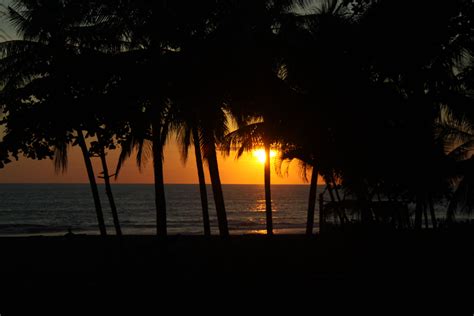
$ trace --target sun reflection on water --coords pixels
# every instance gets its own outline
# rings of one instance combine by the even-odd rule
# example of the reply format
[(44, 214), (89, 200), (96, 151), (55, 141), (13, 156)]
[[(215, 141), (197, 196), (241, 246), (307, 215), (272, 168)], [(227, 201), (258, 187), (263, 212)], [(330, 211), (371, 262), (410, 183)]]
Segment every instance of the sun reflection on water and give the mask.
[(267, 230), (265, 229), (260, 229), (258, 230), (252, 230), (248, 233), (251, 234), (261, 234), (259, 235), (267, 234)]
[[(257, 200), (252, 208), (250, 208), (250, 211), (253, 212), (265, 212), (266, 210), (265, 200), (264, 199), (261, 199)], [(272, 212), (276, 212), (278, 211), (277, 209), (272, 207)]]

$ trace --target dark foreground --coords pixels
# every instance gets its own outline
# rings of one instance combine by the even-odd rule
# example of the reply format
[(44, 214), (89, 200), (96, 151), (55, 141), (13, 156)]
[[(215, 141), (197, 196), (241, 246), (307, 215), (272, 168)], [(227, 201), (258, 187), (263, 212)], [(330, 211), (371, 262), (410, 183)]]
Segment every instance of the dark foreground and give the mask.
[[(368, 232), (332, 232), (324, 236), (308, 238), (303, 236), (236, 236), (224, 241), (217, 237), (179, 236), (170, 237), (166, 240), (148, 236), (127, 236), (123, 238), (88, 236), (56, 237), (0, 238), (2, 290), (0, 305), (2, 316), (24, 308), (51, 309), (59, 301), (68, 303), (69, 308), (83, 307), (96, 302), (107, 308), (118, 308), (143, 300), (158, 310), (173, 300), (178, 300), (176, 308), (207, 308), (224, 301), (231, 310), (246, 306), (275, 307), (290, 302), (299, 302), (294, 307), (317, 310), (329, 302), (336, 302), (335, 308), (349, 303), (372, 307), (375, 302), (383, 302), (386, 310), (411, 308), (413, 303), (425, 310), (433, 309), (463, 310), (471, 316), (473, 311), (474, 236), (471, 229), (461, 229), (448, 232), (388, 232), (384, 230)], [(350, 310), (353, 305), (344, 306)]]

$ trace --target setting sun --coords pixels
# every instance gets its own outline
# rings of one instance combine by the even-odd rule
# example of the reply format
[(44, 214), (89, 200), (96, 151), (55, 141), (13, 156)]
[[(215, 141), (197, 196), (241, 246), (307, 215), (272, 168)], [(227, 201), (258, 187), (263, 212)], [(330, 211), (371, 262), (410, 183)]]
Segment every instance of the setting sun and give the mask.
[[(257, 160), (261, 163), (265, 163), (266, 160), (265, 155), (265, 150), (263, 149), (259, 149), (254, 151), (253, 152), (253, 156), (257, 158)], [(271, 150), (270, 153), (270, 158), (272, 158), (276, 156), (277, 154), (277, 152), (273, 150)]]

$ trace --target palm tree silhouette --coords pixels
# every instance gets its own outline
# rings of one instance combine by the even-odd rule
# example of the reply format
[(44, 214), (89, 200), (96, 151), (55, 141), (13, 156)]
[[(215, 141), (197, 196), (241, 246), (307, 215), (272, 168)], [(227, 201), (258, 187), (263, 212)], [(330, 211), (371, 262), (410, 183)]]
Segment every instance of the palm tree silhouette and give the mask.
[(268, 123), (262, 122), (258, 122), (245, 125), (226, 135), (222, 143), (222, 148), (228, 156), (232, 150), (237, 150), (236, 158), (240, 158), (244, 152), (250, 152), (258, 148), (264, 148), (265, 153), (264, 174), (265, 203), (266, 215), (266, 227), (268, 236), (273, 234), (272, 208), (271, 203), (270, 171), (271, 161), (271, 151), (272, 145), (276, 143), (276, 137), (275, 139), (276, 132), (272, 130)]
[(129, 106), (130, 117), (136, 121), (128, 121), (129, 129), (128, 140), (124, 140), (122, 144), (122, 151), (116, 172), (118, 174), (126, 158), (130, 156), (134, 149), (138, 149), (137, 162), (140, 167), (143, 163), (144, 153), (150, 153), (153, 165), (157, 236), (167, 236), (167, 216), (163, 167), (163, 149), (168, 137), (168, 133), (171, 119), (169, 115), (170, 104), (167, 92), (168, 81), (167, 77), (173, 64), (173, 44), (168, 42), (169, 37), (176, 26), (170, 18), (174, 15), (171, 8), (165, 0), (157, 3), (138, 3), (126, 1), (115, 11), (115, 27), (120, 28), (124, 37), (128, 42), (129, 49), (116, 58), (122, 68), (118, 70), (118, 81), (115, 86), (115, 99), (123, 98), (121, 103), (127, 102)]
[[(460, 98), (459, 92), (465, 90), (460, 85), (461, 81), (457, 73), (465, 69), (465, 56), (471, 54), (469, 47), (473, 41), (466, 26), (466, 12), (472, 12), (472, 5), (466, 2), (432, 5), (423, 25), (418, 24), (420, 14), (424, 14), (427, 3), (422, 1), (415, 4), (406, 2), (394, 4), (386, 2), (373, 6), (363, 20), (364, 36), (363, 54), (377, 47), (384, 48), (375, 53), (373, 62), (379, 77), (397, 87), (401, 98), (411, 107), (409, 115), (405, 112), (401, 121), (405, 123), (406, 134), (399, 134), (406, 140), (404, 145), (413, 155), (413, 160), (401, 163), (407, 166), (410, 182), (403, 184), (413, 196), (417, 204), (415, 212), (415, 227), (419, 229), (422, 225), (422, 217), (425, 216), (425, 227), (428, 221), (427, 208), (430, 208), (433, 228), (437, 225), (432, 206), (434, 196), (440, 196), (447, 193), (449, 174), (449, 165), (443, 152), (443, 145), (435, 141), (434, 136), (437, 118), (441, 115), (442, 109), (445, 105), (455, 112), (467, 103)], [(370, 44), (376, 34), (369, 29), (375, 25), (386, 30), (386, 35), (381, 42)]]
[(107, 162), (107, 151), (106, 153), (107, 148), (114, 149), (115, 145), (113, 141), (113, 136), (109, 134), (111, 130), (107, 130), (107, 128), (101, 128), (99, 127), (96, 133), (97, 141), (91, 143), (91, 151), (93, 155), (97, 156), (100, 160), (102, 168), (102, 174), (98, 177), (104, 180), (105, 190), (106, 195), (108, 199), (112, 215), (115, 231), (117, 236), (121, 236), (122, 232), (116, 204), (113, 195), (112, 188), (110, 180), (114, 175), (109, 173), (109, 170)]
[[(196, 18), (193, 14), (202, 10), (207, 11), (209, 3), (196, 5), (196, 10), (187, 11), (180, 4), (162, 1), (156, 4), (129, 4), (133, 9), (120, 24), (124, 26), (132, 44), (138, 47), (125, 55), (125, 60), (127, 70), (123, 72), (122, 81), (117, 89), (117, 93), (127, 99), (123, 92), (132, 90), (137, 97), (131, 101), (138, 104), (130, 116), (136, 120), (129, 122), (129, 138), (122, 143), (122, 153), (117, 169), (117, 175), (125, 158), (131, 155), (134, 148), (138, 149), (137, 160), (139, 167), (150, 151), (153, 158), (157, 215), (157, 234), (166, 236), (166, 208), (163, 175), (163, 147), (168, 137), (170, 129), (180, 124), (174, 121), (186, 122), (175, 116), (180, 111), (173, 108), (180, 105), (181, 100), (173, 94), (174, 86), (178, 85), (177, 73), (189, 75), (189, 69), (184, 72), (179, 71), (182, 54), (191, 34), (203, 32), (200, 28), (203, 21), (198, 19), (198, 27), (193, 24)], [(216, 141), (225, 125), (219, 101), (209, 101), (205, 104), (199, 104), (201, 112), (209, 114), (200, 126), (200, 136), (193, 138), (197, 150), (200, 137), (202, 158), (208, 162), (220, 231), (221, 235), (229, 235), (223, 195), (219, 175), (215, 146)], [(201, 183), (201, 196), (204, 196), (203, 188)], [(147, 79), (155, 77), (154, 83)], [(195, 150), (196, 155), (199, 161), (199, 153)]]
[(222, 110), (216, 109), (218, 113), (213, 113), (215, 118), (207, 117), (214, 122), (203, 123), (203, 126), (201, 136), (202, 141), (201, 146), (203, 154), (203, 158), (207, 161), (208, 165), (216, 210), (220, 236), (227, 237), (229, 233), (227, 217), (222, 186), (220, 178), (217, 155), (216, 143), (220, 142), (221, 136), (226, 131), (221, 129), (226, 127), (225, 120), (225, 114)]
[[(310, 184), (307, 213), (306, 232), (307, 235), (312, 235), (314, 227), (314, 217), (316, 204), (316, 200), (318, 195), (317, 190), (317, 182), (319, 174), (318, 162), (308, 150), (309, 146), (295, 146), (296, 143), (303, 144), (301, 140), (298, 142), (293, 139), (291, 144), (287, 143), (282, 147), (277, 170), (281, 173), (283, 162), (288, 163), (288, 168), (290, 162), (296, 159), (300, 162), (300, 166), (303, 178), (307, 182), (307, 173), (308, 169), (311, 169), (311, 175), (309, 180)], [(322, 221), (322, 214), (320, 214), (319, 225), (320, 231), (321, 233)], [(307, 140), (307, 135), (302, 139)]]
[(472, 181), (473, 170), (474, 130), (471, 117), (465, 116), (460, 120), (447, 108), (445, 108), (443, 114), (440, 118), (437, 124), (437, 140), (443, 142), (446, 151), (446, 155), (450, 160), (452, 167), (451, 177), (453, 178), (453, 185), (455, 189), (447, 210), (446, 218), (448, 222), (452, 222), (458, 209), (467, 214), (471, 214), (473, 207), (472, 193), (473, 188)]
[[(345, 88), (345, 80), (340, 79), (348, 76), (353, 67), (346, 67), (348, 63), (344, 61), (344, 52), (348, 48), (341, 45), (342, 40), (349, 36), (349, 17), (345, 15), (347, 7), (340, 1), (323, 1), (318, 3), (302, 3), (301, 10), (307, 13), (293, 16), (282, 25), (282, 37), (285, 38), (286, 48), (283, 53), (284, 63), (284, 82), (296, 92), (291, 99), (292, 110), (285, 114), (285, 131), (283, 135), (282, 147), (279, 164), (277, 170), (281, 173), (283, 163), (298, 159), (303, 178), (307, 182), (307, 172), (311, 169), (310, 189), (308, 201), (306, 231), (307, 235), (312, 235), (314, 224), (314, 215), (317, 196), (317, 180), (320, 174), (326, 182), (326, 187), (333, 204), (341, 200), (334, 180), (338, 172), (340, 156), (337, 152), (339, 146), (336, 142), (336, 131), (344, 129), (344, 123), (337, 127), (334, 123), (344, 120), (339, 118), (343, 110), (344, 101), (339, 97), (340, 91)], [(320, 213), (320, 232), (324, 215)], [(342, 222), (345, 215), (341, 212)]]
[[(7, 7), (7, 15), (10, 22), (16, 29), (21, 39), (1, 43), (3, 52), (2, 67), (2, 78), (6, 83), (4, 91), (16, 91), (24, 97), (29, 97), (33, 96), (37, 99), (45, 98), (46, 102), (41, 102), (45, 107), (47, 115), (41, 116), (45, 124), (49, 121), (56, 125), (47, 137), (51, 139), (70, 141), (75, 130), (76, 143), (81, 148), (89, 179), (101, 235), (106, 235), (106, 229), (97, 186), (88, 148), (83, 133), (85, 115), (72, 118), (65, 122), (60, 122), (61, 115), (66, 114), (62, 104), (73, 103), (70, 88), (72, 83), (67, 72), (81, 50), (78, 45), (82, 40), (80, 29), (85, 22), (90, 16), (87, 7), (74, 2), (66, 3), (59, 1), (44, 3), (38, 3), (30, 1), (17, 1), (13, 7)], [(56, 152), (59, 157), (56, 161), (57, 166), (67, 161), (67, 145), (56, 142)], [(59, 132), (66, 136), (61, 137)]]
[(180, 17), (181, 21), (189, 32), (184, 34), (180, 38), (180, 52), (170, 74), (172, 88), (170, 97), (172, 104), (173, 119), (179, 142), (181, 146), (182, 157), (186, 159), (191, 141), (194, 145), (203, 211), (204, 230), (210, 232), (210, 226), (208, 218), (207, 196), (202, 161), (206, 162), (208, 166), (220, 235), (225, 236), (229, 235), (228, 223), (218, 165), (216, 145), (220, 143), (223, 137), (228, 131), (228, 118), (224, 108), (227, 98), (229, 82), (226, 78), (230, 75), (225, 69), (226, 62), (223, 58), (223, 48), (226, 43), (225, 32), (223, 32), (223, 25), (227, 11), (222, 9), (228, 4), (208, 2), (200, 2), (190, 13)]
[(197, 116), (198, 115), (196, 110), (186, 108), (178, 111), (175, 120), (177, 141), (180, 147), (183, 162), (186, 163), (188, 156), (190, 146), (193, 145), (196, 162), (200, 193), (204, 231), (204, 235), (209, 236), (211, 235), (207, 194), (207, 190), (206, 186), (203, 161), (201, 149), (201, 134)]
[[(163, 170), (163, 148), (166, 142), (168, 134), (169, 123), (166, 117), (162, 117), (161, 114), (152, 110), (153, 114), (145, 113), (135, 113), (136, 115), (131, 115), (130, 119), (136, 119), (138, 120), (129, 122), (130, 129), (126, 139), (121, 141), (121, 152), (115, 174), (116, 178), (120, 173), (121, 169), (127, 158), (130, 157), (135, 149), (137, 152), (136, 159), (138, 167), (141, 169), (151, 156), (152, 160), (154, 173), (154, 184), (156, 213), (157, 235), (166, 237), (167, 233), (166, 207)], [(155, 119), (151, 123), (149, 116), (159, 117), (161, 119)]]
[(231, 150), (237, 150), (237, 159), (241, 156), (243, 152), (252, 150), (256, 148), (263, 148), (265, 152), (264, 180), (265, 192), (266, 226), (268, 235), (273, 234), (273, 226), (271, 196), (271, 175), (270, 171), (272, 147), (278, 147), (282, 127), (281, 123), (285, 107), (290, 99), (291, 91), (282, 81), (280, 74), (282, 68), (280, 63), (282, 47), (280, 27), (288, 16), (294, 1), (263, 1), (259, 2), (251, 1), (232, 1), (227, 4), (228, 9), (224, 16), (225, 20), (222, 24), (222, 31), (225, 35), (221, 40), (222, 46), (230, 49), (221, 51), (228, 65), (229, 73), (223, 76), (227, 82), (229, 93), (227, 104), (227, 109), (238, 124), (239, 128), (226, 136), (222, 145), (223, 152), (228, 155)]
[[(283, 160), (300, 159), (304, 171), (312, 168), (306, 232), (312, 234), (319, 173), (325, 181), (332, 203), (341, 223), (347, 223), (347, 211), (354, 207), (365, 223), (385, 222), (380, 210), (384, 205), (415, 202), (414, 227), (438, 227), (434, 204), (449, 196), (448, 220), (452, 220), (457, 211), (470, 212), (472, 208), (472, 43), (471, 14), (474, 6), (466, 0), (449, 3), (370, 1), (326, 1), (314, 3), (298, 0), (299, 12), (292, 11), (293, 1), (203, 1), (191, 4), (166, 1), (104, 1), (100, 2), (20, 0), (3, 9), (12, 26), (17, 29), (20, 39), (1, 43), (0, 79), (2, 86), (1, 102), (6, 118), (0, 117), (7, 130), (0, 147), (0, 167), (20, 154), (35, 159), (54, 158), (57, 171), (67, 168), (68, 150), (71, 144), (80, 146), (88, 175), (101, 234), (107, 234), (90, 155), (97, 155), (101, 160), (104, 180), (117, 234), (121, 232), (105, 154), (119, 144), (122, 148), (116, 176), (127, 157), (136, 150), (139, 169), (148, 158), (153, 160), (157, 235), (167, 235), (167, 219), (163, 170), (163, 149), (172, 132), (177, 132), (184, 161), (192, 144), (196, 156), (205, 234), (211, 234), (203, 161), (208, 163), (220, 234), (226, 237), (229, 233), (217, 158), (218, 147), (226, 154), (235, 149), (239, 158), (243, 152), (264, 147), (266, 159), (264, 169), (267, 234), (273, 233), (270, 167), (271, 149), (279, 149)], [(409, 216), (399, 213), (399, 227), (409, 227)], [(229, 116), (235, 120), (239, 128), (229, 134)], [(450, 121), (441, 121), (446, 112), (451, 116)]]

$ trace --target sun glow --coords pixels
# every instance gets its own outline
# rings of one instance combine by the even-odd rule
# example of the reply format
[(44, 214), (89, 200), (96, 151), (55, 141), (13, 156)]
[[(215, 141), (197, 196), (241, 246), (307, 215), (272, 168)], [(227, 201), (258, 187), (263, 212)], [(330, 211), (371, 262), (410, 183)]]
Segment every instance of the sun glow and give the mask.
[[(265, 150), (263, 149), (258, 149), (253, 151), (253, 156), (261, 163), (265, 163), (266, 159)], [(276, 156), (277, 154), (277, 152), (273, 150), (271, 150), (270, 153), (270, 158), (272, 158)]]

